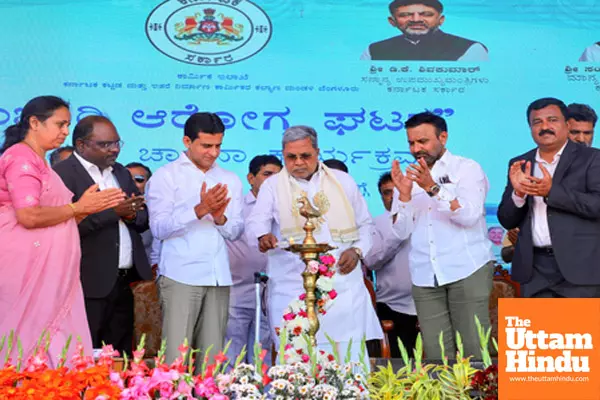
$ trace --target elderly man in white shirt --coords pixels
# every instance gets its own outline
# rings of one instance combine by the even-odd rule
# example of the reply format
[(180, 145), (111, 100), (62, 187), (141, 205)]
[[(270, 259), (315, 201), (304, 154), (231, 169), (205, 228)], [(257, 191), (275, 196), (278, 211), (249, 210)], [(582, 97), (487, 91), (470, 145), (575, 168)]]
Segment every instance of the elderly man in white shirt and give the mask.
[(236, 240), (243, 232), (242, 201), (242, 183), (235, 174), (220, 167), (216, 162), (219, 156), (225, 128), (220, 118), (213, 113), (195, 113), (185, 122), (183, 142), (187, 150), (176, 160), (158, 169), (148, 182), (147, 191), (147, 202), (150, 214), (150, 227), (155, 239), (162, 241), (157, 281), (163, 314), (162, 335), (167, 341), (166, 358), (168, 363), (179, 355), (178, 347), (187, 338), (191, 347), (204, 351), (212, 344), (214, 354), (223, 348), (228, 316), (230, 287), (232, 283), (226, 240)]
[(401, 340), (406, 349), (414, 349), (418, 332), (416, 310), (412, 295), (412, 286), (409, 268), (409, 241), (399, 239), (393, 231), (393, 218), (390, 212), (393, 197), (394, 187), (390, 173), (388, 171), (379, 178), (378, 187), (385, 209), (384, 213), (375, 218), (375, 229), (373, 233), (373, 246), (363, 260), (368, 269), (376, 272), (376, 283), (377, 313), (380, 320), (391, 320), (394, 324), (394, 328), (389, 337), (390, 341), (391, 356), (396, 359), (401, 357), (397, 339)]
[[(254, 352), (256, 325), (256, 311), (255, 273), (266, 273), (267, 265), (267, 256), (259, 251), (257, 247), (249, 244), (246, 236), (242, 235), (237, 241), (226, 241), (229, 251), (229, 257), (233, 283), (230, 294), (229, 318), (226, 337), (227, 342), (231, 341), (228, 354), (229, 358), (235, 360), (245, 346), (247, 354), (243, 362), (253, 363), (255, 356)], [(256, 204), (256, 198), (263, 182), (271, 176), (278, 173), (282, 167), (281, 161), (275, 155), (258, 155), (251, 160), (247, 177), (251, 189), (244, 198), (243, 207), (244, 220), (247, 220)], [(267, 355), (264, 360), (265, 364), (271, 362), (271, 337), (268, 318), (263, 314), (259, 327), (260, 343), (263, 349), (267, 351)]]
[(475, 161), (451, 154), (445, 147), (448, 136), (445, 119), (427, 112), (412, 116), (405, 124), (411, 153), (418, 162), (411, 164), (403, 175), (397, 160), (393, 164), (392, 177), (397, 190), (391, 212), (396, 215), (394, 231), (400, 239), (410, 238), (409, 262), (413, 285), (413, 295), (423, 339), (426, 356), (432, 359), (440, 358), (439, 334), (443, 332), (445, 352), (448, 356), (456, 353), (455, 331), (460, 332), (466, 354), (480, 357), (480, 345), (475, 322), (475, 315), (486, 330), (489, 326), (489, 297), (491, 292), (494, 267), (490, 241), (487, 236), (484, 205), (488, 189), (488, 180), (482, 169)]
[(346, 173), (331, 169), (319, 162), (319, 151), (315, 129), (305, 126), (293, 126), (285, 131), (282, 142), (285, 167), (280, 173), (266, 180), (260, 190), (255, 208), (246, 225), (248, 238), (258, 244), (261, 251), (268, 252), (269, 296), (269, 311), (272, 330), (281, 325), (284, 308), (304, 292), (302, 275), (304, 264), (297, 255), (283, 250), (278, 244), (292, 237), (297, 244), (305, 238), (302, 230), (303, 220), (294, 204), (303, 193), (323, 214), (314, 235), (318, 242), (326, 242), (338, 247), (331, 253), (337, 260), (334, 288), (339, 294), (320, 321), (321, 325), (317, 337), (318, 347), (329, 352), (333, 351), (324, 334), (329, 335), (335, 342), (341, 354), (345, 354), (349, 341), (353, 342), (352, 359), (358, 361), (359, 343), (365, 336), (367, 340), (382, 338), (382, 331), (363, 280), (360, 258), (371, 249), (372, 221), (365, 201), (353, 179)]

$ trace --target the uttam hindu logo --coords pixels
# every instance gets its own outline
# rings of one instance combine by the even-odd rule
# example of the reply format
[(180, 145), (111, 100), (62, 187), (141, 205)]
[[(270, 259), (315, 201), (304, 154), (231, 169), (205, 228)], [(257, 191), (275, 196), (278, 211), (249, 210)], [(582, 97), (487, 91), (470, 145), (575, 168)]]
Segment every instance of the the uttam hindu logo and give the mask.
[(600, 299), (531, 299), (516, 298), (499, 300), (498, 317), (498, 340), (499, 400), (600, 400), (600, 347), (597, 342), (600, 337)]
[[(556, 333), (548, 333), (543, 330), (534, 330), (530, 319), (522, 319), (517, 316), (506, 316), (506, 345), (509, 349), (505, 351), (507, 362), (505, 372), (590, 372), (589, 361), (589, 356), (574, 356), (571, 350), (593, 350), (592, 335), (588, 333), (568, 333), (564, 334)], [(538, 355), (538, 350), (559, 350), (563, 353), (557, 356), (545, 355)]]

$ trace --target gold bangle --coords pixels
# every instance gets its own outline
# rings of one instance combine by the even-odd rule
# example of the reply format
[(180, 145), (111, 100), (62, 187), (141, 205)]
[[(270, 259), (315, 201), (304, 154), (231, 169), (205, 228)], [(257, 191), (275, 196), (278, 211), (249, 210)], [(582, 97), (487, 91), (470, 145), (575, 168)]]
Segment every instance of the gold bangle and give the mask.
[(69, 203), (68, 205), (72, 208), (74, 216), (75, 214), (76, 216), (77, 211), (76, 207), (74, 203)]

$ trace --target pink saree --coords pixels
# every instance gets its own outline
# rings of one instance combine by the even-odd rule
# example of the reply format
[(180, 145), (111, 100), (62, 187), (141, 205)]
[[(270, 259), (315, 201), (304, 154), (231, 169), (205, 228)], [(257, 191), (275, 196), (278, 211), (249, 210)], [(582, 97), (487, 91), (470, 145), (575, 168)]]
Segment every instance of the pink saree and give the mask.
[[(80, 260), (81, 254), (78, 230), (74, 219), (47, 228), (27, 229), (17, 222), (15, 210), (33, 206), (61, 206), (71, 202), (72, 195), (55, 172), (31, 149), (26, 144), (17, 144), (8, 149), (0, 158), (0, 338), (13, 332), (19, 337), (23, 350), (23, 362), (32, 355), (40, 335), (47, 332), (51, 338), (48, 354), (51, 365), (55, 366), (68, 337), (73, 336), (67, 359), (74, 352), (76, 340), (80, 338), (85, 350), (85, 355), (92, 356), (92, 345), (85, 310), (80, 278)], [(7, 348), (6, 343), (0, 354), (0, 367), (4, 364)], [(15, 345), (11, 354), (12, 362), (16, 363), (18, 353)]]

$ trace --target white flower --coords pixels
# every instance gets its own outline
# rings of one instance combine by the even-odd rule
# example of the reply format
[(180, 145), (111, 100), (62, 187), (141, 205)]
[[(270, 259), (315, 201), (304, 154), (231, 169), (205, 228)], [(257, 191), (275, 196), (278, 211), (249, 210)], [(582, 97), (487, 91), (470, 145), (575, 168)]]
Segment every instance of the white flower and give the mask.
[(325, 292), (330, 292), (333, 288), (333, 279), (328, 278), (324, 277), (322, 277), (317, 280), (316, 284), (317, 288), (318, 289)]

